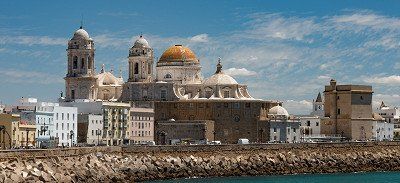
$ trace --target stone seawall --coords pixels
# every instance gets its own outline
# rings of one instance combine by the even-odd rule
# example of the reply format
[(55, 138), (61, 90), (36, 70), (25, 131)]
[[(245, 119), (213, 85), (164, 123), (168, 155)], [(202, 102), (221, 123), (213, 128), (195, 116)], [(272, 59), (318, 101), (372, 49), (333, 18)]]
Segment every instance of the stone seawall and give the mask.
[[(5, 182), (39, 181), (48, 182), (96, 182), (100, 181), (111, 182), (124, 182), (191, 177), (262, 175), (306, 173), (323, 173), (369, 171), (400, 171), (400, 142), (386, 142), (384, 143), (346, 143), (308, 144), (281, 144), (247, 145), (197, 146), (181, 146), (129, 147), (124, 148), (116, 147), (82, 148), (63, 150), (37, 150), (41, 156), (28, 156), (33, 152), (12, 152), (8, 151), (0, 152), (0, 171), (0, 181)], [(52, 152), (47, 156), (43, 156), (43, 152)], [(2, 155), (14, 153), (15, 157)], [(27, 155), (17, 157), (18, 153)], [(56, 151), (62, 154), (58, 157)], [(78, 154), (73, 154), (75, 150)]]

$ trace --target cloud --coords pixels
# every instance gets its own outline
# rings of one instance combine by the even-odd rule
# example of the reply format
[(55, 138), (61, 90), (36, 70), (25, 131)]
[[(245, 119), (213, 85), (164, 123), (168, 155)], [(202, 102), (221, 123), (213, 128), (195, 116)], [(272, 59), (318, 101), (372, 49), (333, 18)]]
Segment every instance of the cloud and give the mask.
[(393, 107), (400, 107), (400, 95), (398, 94), (375, 94), (374, 93), (372, 102), (373, 110), (376, 110), (380, 105), (382, 101), (387, 105), (392, 108)]
[(2, 80), (0, 80), (0, 83), (12, 83), (21, 84), (26, 83), (43, 84), (47, 85), (48, 84), (60, 84), (64, 82), (64, 81), (61, 76), (57, 75), (53, 75), (41, 72), (33, 71), (29, 71), (10, 69), (6, 69), (8, 70), (2, 69), (4, 70), (0, 70), (0, 78), (2, 78)]
[(364, 81), (368, 83), (379, 84), (397, 85), (399, 85), (400, 87), (400, 76), (396, 75), (390, 75), (392, 76), (376, 77), (365, 78)]
[(290, 114), (308, 114), (311, 112), (312, 108), (312, 102), (305, 100), (298, 101), (294, 100), (287, 100), (283, 102), (283, 106), (289, 113)]
[(209, 39), (208, 34), (201, 34), (194, 36), (189, 39), (193, 42), (201, 42), (199, 43), (205, 42), (209, 42)]
[(232, 76), (256, 76), (257, 74), (257, 72), (247, 70), (246, 68), (228, 68), (230, 69), (225, 69), (224, 72), (229, 75)]
[(280, 14), (256, 13), (251, 16), (252, 20), (246, 24), (250, 28), (244, 34), (239, 34), (253, 39), (268, 39), (272, 38), (274, 39), (291, 40), (311, 42), (313, 41), (307, 37), (315, 32), (315, 31), (320, 29), (318, 24), (314, 23), (314, 18), (310, 17), (305, 18), (297, 17), (285, 17)]
[(0, 45), (11, 44), (18, 44), (30, 46), (36, 45), (51, 46), (66, 46), (67, 44), (67, 39), (63, 38), (54, 38), (47, 36), (13, 36), (0, 36)]

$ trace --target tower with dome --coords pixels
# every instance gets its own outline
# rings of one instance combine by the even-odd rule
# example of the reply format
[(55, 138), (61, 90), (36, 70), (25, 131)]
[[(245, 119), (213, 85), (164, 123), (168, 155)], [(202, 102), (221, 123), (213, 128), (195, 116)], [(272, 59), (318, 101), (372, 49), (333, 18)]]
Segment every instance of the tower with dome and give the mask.
[(123, 79), (122, 76), (117, 77), (110, 71), (106, 71), (104, 64), (99, 74), (96, 73), (95, 66), (95, 49), (94, 40), (89, 35), (87, 31), (82, 26), (74, 32), (73, 37), (69, 40), (67, 50), (67, 73), (65, 78), (65, 88), (66, 96), (62, 100), (67, 102), (79, 100), (84, 100), (95, 101), (100, 100), (107, 101), (111, 101), (119, 99), (122, 92)]

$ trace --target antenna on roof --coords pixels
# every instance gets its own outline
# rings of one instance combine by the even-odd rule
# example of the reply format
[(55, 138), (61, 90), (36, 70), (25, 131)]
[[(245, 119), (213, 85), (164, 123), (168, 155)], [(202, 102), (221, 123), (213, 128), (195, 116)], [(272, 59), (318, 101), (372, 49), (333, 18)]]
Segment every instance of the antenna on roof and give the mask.
[(81, 14), (81, 22), (80, 29), (84, 28), (83, 27), (83, 14)]

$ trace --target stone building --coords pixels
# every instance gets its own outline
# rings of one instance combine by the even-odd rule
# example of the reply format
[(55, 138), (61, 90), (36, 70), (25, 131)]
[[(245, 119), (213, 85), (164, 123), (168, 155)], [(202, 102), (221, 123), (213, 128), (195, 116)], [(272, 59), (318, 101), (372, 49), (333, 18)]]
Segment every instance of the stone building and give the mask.
[(154, 140), (154, 110), (150, 108), (131, 108), (129, 112), (128, 126), (127, 135), (130, 144), (140, 144), (144, 143), (153, 142)]
[[(382, 117), (376, 118), (372, 112), (372, 87), (363, 85), (337, 85), (335, 80), (331, 79), (330, 85), (326, 86), (324, 91), (325, 97), (325, 116), (321, 122), (321, 133), (328, 135), (339, 135), (350, 140), (367, 140), (374, 139), (373, 132), (370, 130), (373, 129), (374, 123), (380, 123)], [(376, 129), (379, 125), (375, 125)]]
[[(267, 115), (268, 109), (275, 105), (279, 105), (279, 103), (257, 100), (248, 100), (220, 99), (208, 100), (195, 99), (191, 100), (171, 101), (155, 102), (155, 110), (156, 132), (161, 131), (156, 128), (163, 122), (173, 119), (177, 121), (214, 121), (214, 130), (215, 140), (225, 143), (236, 143), (239, 138), (246, 138), (253, 142), (259, 141), (263, 132), (265, 137), (267, 132), (265, 131), (260, 133), (261, 127), (267, 125)], [(159, 139), (161, 134), (156, 134), (156, 139)]]
[(100, 74), (96, 74), (95, 67), (95, 48), (93, 39), (89, 35), (81, 26), (74, 34), (70, 41), (68, 42), (67, 55), (67, 73), (65, 79), (66, 94), (65, 98), (62, 98), (62, 101), (73, 101), (76, 99), (86, 99), (94, 101), (97, 100), (117, 100), (121, 96), (123, 80), (121, 76), (117, 77), (113, 75), (112, 71), (106, 72), (103, 64)]
[(208, 141), (212, 141), (216, 140), (214, 135), (215, 131), (214, 126), (215, 125), (214, 121), (208, 120), (177, 120), (179, 121), (173, 119), (165, 121), (158, 121), (155, 133), (156, 135), (156, 143), (164, 145), (169, 144), (169, 145), (182, 144), (188, 144), (192, 143), (197, 144), (204, 144), (208, 142)]
[(315, 116), (322, 117), (324, 116), (324, 103), (322, 99), (321, 93), (318, 93), (317, 97), (314, 101), (313, 99), (313, 108), (311, 113), (310, 114), (311, 116)]

